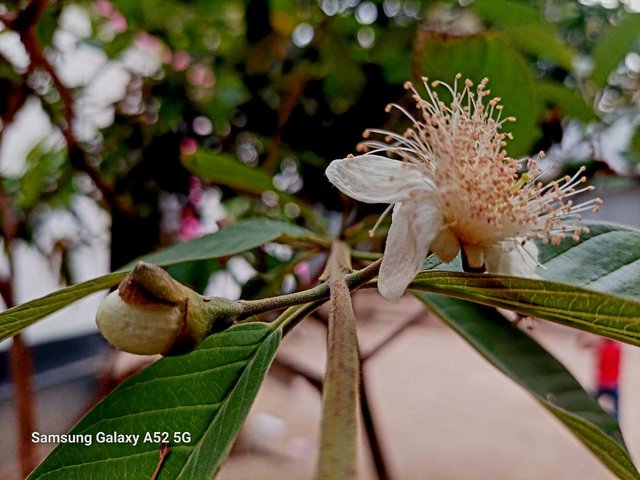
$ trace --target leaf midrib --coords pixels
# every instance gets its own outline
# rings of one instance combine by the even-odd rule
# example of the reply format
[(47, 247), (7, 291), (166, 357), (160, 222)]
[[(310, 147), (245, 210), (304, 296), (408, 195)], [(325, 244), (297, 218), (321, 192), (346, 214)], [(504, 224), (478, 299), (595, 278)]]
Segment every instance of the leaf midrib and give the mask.
[[(222, 417), (216, 417), (209, 423), (207, 427), (202, 433), (194, 446), (191, 453), (184, 462), (182, 467), (175, 477), (178, 478), (185, 472), (185, 470), (190, 463), (191, 458), (195, 454), (197, 458), (200, 454), (200, 448), (204, 439), (213, 427), (216, 422), (220, 426), (223, 422), (227, 413), (227, 408), (225, 403), (228, 398), (235, 390), (238, 384), (253, 367), (255, 359), (261, 350), (270, 339), (272, 335), (276, 334), (276, 331), (271, 330), (261, 341), (248, 362), (240, 377), (233, 387), (227, 391), (224, 397), (220, 402), (224, 405), (217, 411), (221, 413)], [(247, 382), (243, 381), (243, 391), (245, 391), (247, 387)]]

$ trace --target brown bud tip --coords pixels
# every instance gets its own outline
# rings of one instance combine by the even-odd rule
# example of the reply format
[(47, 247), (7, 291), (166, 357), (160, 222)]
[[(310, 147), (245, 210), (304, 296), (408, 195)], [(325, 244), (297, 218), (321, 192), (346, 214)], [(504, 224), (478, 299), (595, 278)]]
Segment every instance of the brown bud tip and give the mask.
[(144, 262), (139, 262), (131, 272), (123, 279), (118, 288), (120, 294), (124, 301), (134, 304), (163, 304), (174, 305), (180, 303), (184, 300), (187, 288), (175, 280), (163, 269), (155, 265)]

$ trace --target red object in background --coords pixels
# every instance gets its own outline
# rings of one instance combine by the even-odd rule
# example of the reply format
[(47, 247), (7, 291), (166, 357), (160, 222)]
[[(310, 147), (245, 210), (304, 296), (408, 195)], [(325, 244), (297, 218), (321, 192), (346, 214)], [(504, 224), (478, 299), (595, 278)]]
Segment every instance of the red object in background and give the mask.
[(600, 389), (605, 388), (618, 388), (620, 370), (621, 350), (620, 344), (615, 341), (607, 339), (602, 339), (598, 346), (598, 386)]
[(180, 229), (177, 236), (180, 241), (190, 240), (201, 236), (202, 232), (202, 224), (199, 213), (203, 198), (202, 184), (197, 177), (191, 177), (190, 182), (188, 199), (181, 212), (181, 218)]

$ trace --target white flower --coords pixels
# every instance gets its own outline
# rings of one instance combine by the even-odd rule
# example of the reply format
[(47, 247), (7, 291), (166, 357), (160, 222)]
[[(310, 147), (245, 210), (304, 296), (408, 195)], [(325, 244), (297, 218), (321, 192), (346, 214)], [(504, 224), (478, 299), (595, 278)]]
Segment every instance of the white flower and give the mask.
[[(380, 293), (389, 300), (398, 300), (423, 263), (429, 250), (448, 263), (461, 251), (465, 271), (487, 272), (531, 278), (537, 265), (537, 249), (532, 239), (559, 243), (568, 234), (576, 240), (589, 230), (579, 225), (579, 212), (588, 209), (597, 210), (601, 200), (597, 198), (576, 206), (567, 198), (593, 188), (575, 188), (587, 180), (580, 173), (544, 185), (537, 181), (540, 173), (535, 160), (519, 161), (508, 157), (504, 147), (511, 134), (500, 132), (501, 126), (514, 118), (500, 119), (502, 108), (497, 97), (485, 102), (487, 79), (483, 80), (472, 92), (472, 82), (467, 80), (462, 91), (457, 90), (458, 75), (453, 87), (436, 81), (432, 87), (444, 86), (454, 100), (447, 106), (423, 79), (429, 98), (423, 99), (409, 82), (405, 87), (411, 90), (422, 118), (418, 120), (403, 108), (394, 104), (386, 109), (397, 108), (411, 120), (412, 124), (402, 135), (385, 130), (371, 129), (365, 132), (365, 140), (358, 147), (367, 154), (333, 161), (326, 170), (329, 180), (346, 195), (363, 202), (393, 204), (392, 224), (388, 236), (378, 282)], [(381, 140), (372, 139), (372, 135), (381, 135)], [(392, 157), (380, 156), (381, 151)]]

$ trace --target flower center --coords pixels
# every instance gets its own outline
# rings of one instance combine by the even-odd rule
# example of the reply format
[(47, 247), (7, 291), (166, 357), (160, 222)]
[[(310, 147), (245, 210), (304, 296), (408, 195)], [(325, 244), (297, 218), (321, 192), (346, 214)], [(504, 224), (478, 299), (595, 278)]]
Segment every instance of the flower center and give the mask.
[[(429, 83), (423, 78), (428, 96), (423, 99), (411, 83), (404, 84), (411, 93), (421, 118), (417, 119), (403, 107), (396, 104), (388, 105), (387, 110), (396, 108), (409, 118), (412, 125), (402, 135), (381, 129), (371, 129), (364, 132), (365, 140), (358, 146), (358, 150), (372, 153), (385, 152), (405, 162), (420, 166), (424, 175), (437, 186), (438, 197), (446, 228), (451, 229), (460, 244), (484, 247), (519, 238), (539, 239), (558, 243), (568, 235), (577, 241), (582, 233), (588, 233), (588, 229), (580, 226), (581, 212), (588, 209), (597, 211), (601, 202), (598, 197), (575, 206), (570, 198), (594, 188), (584, 185), (583, 167), (572, 177), (566, 177), (543, 186), (538, 180), (542, 174), (535, 159), (517, 160), (509, 157), (504, 147), (513, 135), (500, 131), (505, 123), (516, 121), (513, 117), (502, 118), (502, 108), (499, 97), (488, 99), (487, 78), (474, 87), (470, 80), (465, 80), (463, 90), (458, 90), (458, 82), (461, 77), (457, 75), (453, 86), (440, 82)], [(453, 99), (447, 105), (434, 90), (442, 86)]]

